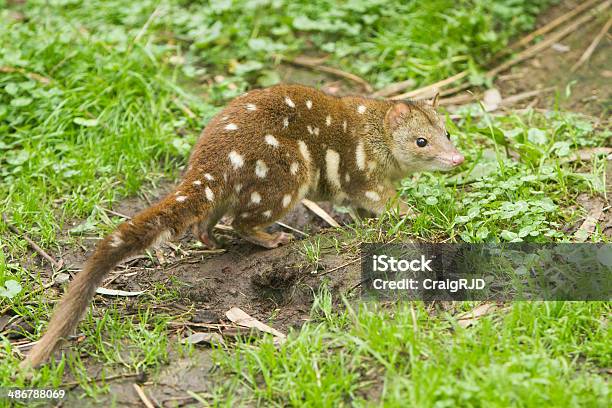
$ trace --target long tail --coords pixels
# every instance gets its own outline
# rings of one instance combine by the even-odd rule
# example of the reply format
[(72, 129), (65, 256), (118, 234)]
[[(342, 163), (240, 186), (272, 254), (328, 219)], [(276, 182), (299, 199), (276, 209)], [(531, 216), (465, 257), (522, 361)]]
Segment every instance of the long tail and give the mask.
[(205, 208), (197, 208), (177, 202), (175, 195), (170, 194), (158, 203), (136, 215), (133, 219), (120, 225), (117, 230), (98, 243), (94, 252), (85, 264), (84, 268), (70, 284), (67, 292), (58, 305), (51, 319), (46, 332), (33, 348), (22, 363), (22, 367), (36, 366), (48, 359), (53, 352), (59, 341), (72, 333), (85, 313), (88, 307), (104, 277), (122, 260), (151, 246), (156, 245), (180, 233), (197, 219), (203, 216), (202, 211), (207, 212)]

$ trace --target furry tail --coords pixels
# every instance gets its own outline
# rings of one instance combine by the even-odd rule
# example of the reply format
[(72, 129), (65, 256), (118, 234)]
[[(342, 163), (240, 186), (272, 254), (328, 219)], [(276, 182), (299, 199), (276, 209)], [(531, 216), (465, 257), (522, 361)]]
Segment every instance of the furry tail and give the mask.
[(160, 202), (136, 215), (131, 221), (121, 224), (117, 230), (98, 243), (94, 252), (87, 261), (83, 269), (69, 286), (67, 292), (61, 300), (53, 314), (46, 332), (33, 348), (22, 363), (22, 367), (36, 366), (48, 359), (61, 339), (72, 333), (85, 313), (88, 307), (104, 277), (122, 260), (153, 245), (157, 245), (173, 236), (178, 235), (198, 218), (202, 218), (202, 211), (207, 210), (199, 208), (198, 214), (192, 207), (176, 201), (175, 196), (171, 194), (166, 197)]

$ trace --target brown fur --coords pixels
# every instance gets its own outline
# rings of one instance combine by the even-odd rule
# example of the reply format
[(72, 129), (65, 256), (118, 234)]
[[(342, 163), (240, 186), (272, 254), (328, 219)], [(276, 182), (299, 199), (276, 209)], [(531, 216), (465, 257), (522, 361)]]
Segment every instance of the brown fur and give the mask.
[[(234, 229), (247, 240), (270, 249), (289, 241), (292, 237), (287, 233), (268, 234), (262, 229), (280, 218), (304, 197), (348, 204), (358, 209), (380, 214), (395, 193), (393, 183), (412, 171), (427, 169), (446, 169), (461, 163), (463, 158), (447, 139), (443, 121), (436, 114), (435, 107), (423, 102), (401, 102), (352, 97), (340, 98), (329, 96), (315, 89), (296, 85), (280, 85), (271, 88), (255, 90), (235, 99), (208, 124), (193, 150), (186, 174), (174, 192), (152, 207), (143, 211), (99, 243), (83, 270), (71, 284), (52, 317), (47, 332), (31, 351), (23, 365), (38, 365), (49, 357), (60, 340), (70, 334), (76, 327), (104, 276), (121, 260), (152, 245), (158, 241), (179, 235), (190, 226), (204, 243), (211, 246), (217, 245), (213, 232), (214, 225), (224, 215), (232, 216)], [(427, 138), (427, 147), (418, 147), (414, 142), (419, 138)]]

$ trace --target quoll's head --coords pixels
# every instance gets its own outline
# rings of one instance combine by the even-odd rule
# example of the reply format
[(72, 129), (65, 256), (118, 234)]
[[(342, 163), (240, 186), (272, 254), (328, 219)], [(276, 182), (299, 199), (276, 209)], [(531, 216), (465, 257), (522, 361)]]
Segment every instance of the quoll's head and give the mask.
[(452, 143), (443, 118), (436, 112), (438, 95), (432, 102), (420, 101), (404, 101), (398, 102), (388, 110), (385, 119), (385, 129), (392, 141), (392, 152), (403, 171), (442, 170), (449, 170), (463, 163), (464, 157)]

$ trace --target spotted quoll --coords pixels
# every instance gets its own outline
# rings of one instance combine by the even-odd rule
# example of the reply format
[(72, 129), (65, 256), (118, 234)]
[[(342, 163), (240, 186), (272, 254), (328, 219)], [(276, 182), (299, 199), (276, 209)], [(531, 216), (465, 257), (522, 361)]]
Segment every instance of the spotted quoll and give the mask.
[[(49, 357), (60, 339), (70, 334), (76, 327), (104, 276), (118, 263), (125, 258), (178, 235), (191, 225), (200, 241), (211, 247), (219, 244), (213, 234), (213, 227), (223, 215), (231, 216), (233, 229), (246, 240), (271, 249), (292, 239), (286, 232), (268, 233), (263, 229), (287, 213), (304, 198), (347, 204), (359, 210), (380, 214), (395, 195), (394, 182), (414, 171), (449, 169), (462, 163), (464, 159), (451, 143), (444, 121), (436, 112), (436, 102), (379, 100), (354, 96), (337, 98), (309, 87), (294, 85), (280, 85), (265, 89), (254, 90), (235, 99), (209, 122), (198, 141), (189, 160), (188, 169), (176, 190), (151, 207), (138, 214), (100, 242), (82, 270), (71, 284), (52, 317), (46, 333), (31, 351), (24, 362), (24, 366), (36, 366)], [(400, 203), (400, 212), (407, 209)]]

